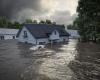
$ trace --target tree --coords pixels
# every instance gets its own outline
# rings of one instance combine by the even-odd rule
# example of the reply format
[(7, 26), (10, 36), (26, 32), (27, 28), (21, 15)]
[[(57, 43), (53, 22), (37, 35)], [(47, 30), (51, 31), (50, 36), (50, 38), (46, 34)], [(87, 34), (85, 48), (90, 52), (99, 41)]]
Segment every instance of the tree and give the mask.
[(47, 23), (46, 22), (42, 20), (38, 23), (43, 24)]
[(8, 24), (8, 21), (6, 17), (0, 17), (0, 27), (5, 28), (7, 28)]
[(77, 30), (78, 29), (76, 25), (77, 24), (69, 24), (68, 26), (67, 24), (67, 29)]
[(63, 24), (60, 26), (64, 29), (65, 29), (65, 25)]
[(70, 25), (67, 25), (67, 29), (73, 29), (73, 25), (72, 24), (68, 24)]
[(33, 23), (32, 19), (26, 19), (25, 23)]
[(35, 20), (31, 23), (38, 24), (37, 20)]
[(56, 22), (52, 22), (53, 25), (56, 25)]
[(81, 36), (82, 40), (86, 41), (90, 41), (91, 40), (96, 42), (97, 40), (97, 38), (98, 40), (100, 36), (96, 35), (99, 34), (100, 34), (100, 30), (99, 32), (100, 28), (100, 24), (99, 26), (100, 22), (100, 7), (99, 3), (100, 5), (100, 0), (79, 0), (77, 9), (78, 15), (78, 20), (77, 24), (79, 31), (79, 32)]
[(46, 19), (48, 20), (43, 21), (45, 20), (42, 20), (38, 23), (43, 24), (54, 24), (50, 21), (52, 20), (50, 20)]
[(51, 20), (46, 20), (46, 24), (52, 24)]
[(20, 29), (22, 24), (21, 24), (18, 22), (14, 22), (12, 28), (19, 29)]
[(9, 28), (14, 28), (13, 23), (9, 21), (8, 24), (7, 28), (8, 27)]

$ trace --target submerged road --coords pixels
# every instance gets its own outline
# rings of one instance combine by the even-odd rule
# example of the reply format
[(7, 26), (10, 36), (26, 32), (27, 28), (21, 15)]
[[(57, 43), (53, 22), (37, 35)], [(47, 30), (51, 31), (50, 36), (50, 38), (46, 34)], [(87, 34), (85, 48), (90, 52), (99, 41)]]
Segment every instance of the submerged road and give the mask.
[(12, 41), (10, 40), (8, 41), (1, 41), (0, 44), (0, 80), (71, 80), (74, 74), (73, 72), (68, 66), (71, 61), (75, 59), (75, 55), (78, 53), (74, 50), (76, 50), (77, 41), (75, 40), (70, 40), (68, 44), (64, 44), (59, 46), (60, 45), (55, 45), (51, 47), (53, 48), (47, 48), (41, 51), (38, 51), (34, 52), (29, 50), (30, 45), (21, 44), (16, 41)]

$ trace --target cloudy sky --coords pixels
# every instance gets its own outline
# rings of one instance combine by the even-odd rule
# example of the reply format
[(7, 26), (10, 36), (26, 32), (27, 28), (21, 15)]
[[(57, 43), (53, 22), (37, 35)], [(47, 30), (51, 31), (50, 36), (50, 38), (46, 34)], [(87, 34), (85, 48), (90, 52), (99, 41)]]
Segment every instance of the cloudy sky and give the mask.
[(55, 21), (60, 24), (66, 24), (66, 25), (71, 23), (75, 18), (77, 16), (76, 12), (76, 8), (78, 4), (78, 0), (0, 0), (0, 16), (6, 16), (8, 18), (12, 20), (23, 21), (26, 19), (29, 19), (30, 18), (34, 20), (34, 19), (41, 20), (49, 19), (53, 21)]

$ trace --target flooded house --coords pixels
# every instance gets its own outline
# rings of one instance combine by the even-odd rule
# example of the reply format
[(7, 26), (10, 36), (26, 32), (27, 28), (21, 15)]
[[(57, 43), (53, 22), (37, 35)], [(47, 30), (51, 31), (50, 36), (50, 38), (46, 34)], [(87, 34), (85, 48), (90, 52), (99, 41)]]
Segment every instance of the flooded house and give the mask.
[(20, 29), (17, 35), (18, 41), (21, 42), (35, 44), (35, 45), (38, 44), (46, 44), (56, 42), (60, 43), (58, 42), (67, 42), (69, 39), (69, 35), (64, 28), (63, 28), (59, 25), (45, 24), (24, 24), (22, 28), (23, 29)]
[(16, 36), (18, 32), (18, 29), (12, 29), (4, 28), (0, 28), (0, 40), (5, 40), (12, 39), (16, 39)]

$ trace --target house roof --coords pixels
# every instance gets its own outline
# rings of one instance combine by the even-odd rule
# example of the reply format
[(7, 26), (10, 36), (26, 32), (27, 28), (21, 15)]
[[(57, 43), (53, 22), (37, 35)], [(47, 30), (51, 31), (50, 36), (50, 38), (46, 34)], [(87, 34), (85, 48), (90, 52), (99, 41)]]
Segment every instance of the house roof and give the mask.
[[(69, 34), (64, 30), (66, 29), (63, 29), (60, 25), (56, 25), (44, 24), (25, 24), (24, 27), (26, 27), (35, 38), (47, 38), (48, 36), (48, 34), (50, 34), (55, 30), (57, 30), (59, 32), (60, 36), (69, 36)], [(21, 31), (21, 29), (20, 29), (17, 36), (18, 37)]]
[(78, 32), (78, 30), (74, 30), (68, 29), (66, 30), (70, 35), (71, 36), (81, 37), (80, 36)]
[(12, 29), (4, 28), (0, 28), (0, 35), (16, 35), (18, 33), (18, 29)]

